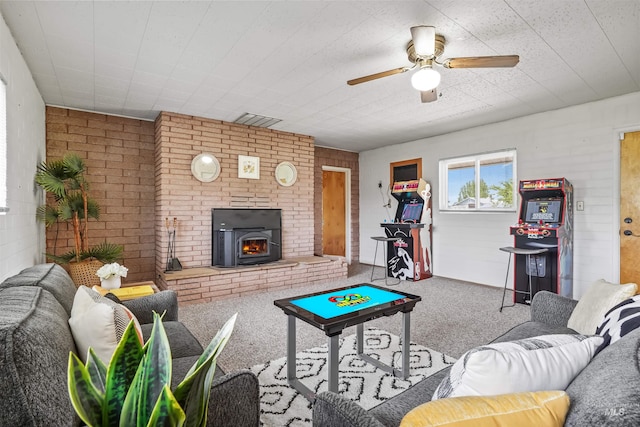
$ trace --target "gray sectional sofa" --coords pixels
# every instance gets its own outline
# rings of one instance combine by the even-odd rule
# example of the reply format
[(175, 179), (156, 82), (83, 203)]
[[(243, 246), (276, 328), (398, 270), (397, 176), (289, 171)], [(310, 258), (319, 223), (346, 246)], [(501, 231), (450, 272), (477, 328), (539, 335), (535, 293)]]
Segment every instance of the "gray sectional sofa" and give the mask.
[[(640, 329), (636, 329), (598, 353), (571, 383), (566, 390), (571, 402), (565, 425), (578, 427), (595, 426), (640, 426)], [(417, 406), (430, 400), (441, 381), (449, 371), (448, 367), (429, 377), (402, 393), (367, 411), (355, 403), (332, 392), (323, 392), (318, 395), (313, 408), (313, 425), (317, 427), (385, 427), (398, 426), (405, 414)], [(550, 334), (571, 334), (576, 332), (566, 326), (577, 301), (546, 292), (537, 292), (531, 304), (531, 320), (515, 327), (493, 342), (502, 342)]]
[[(78, 426), (80, 422), (71, 405), (67, 390), (67, 368), (69, 352), (77, 352), (68, 322), (76, 290), (76, 286), (63, 268), (55, 264), (41, 264), (26, 269), (0, 283), (0, 426)], [(256, 376), (248, 370), (225, 374), (218, 366), (209, 403), (208, 426), (259, 426), (259, 385)], [(146, 340), (151, 332), (152, 310), (165, 313), (163, 321), (171, 346), (173, 362), (173, 386), (177, 385), (204, 349), (184, 325), (178, 321), (178, 308), (176, 294), (172, 291), (163, 291), (152, 295), (123, 303), (137, 316)], [(217, 330), (221, 325), (211, 325)]]

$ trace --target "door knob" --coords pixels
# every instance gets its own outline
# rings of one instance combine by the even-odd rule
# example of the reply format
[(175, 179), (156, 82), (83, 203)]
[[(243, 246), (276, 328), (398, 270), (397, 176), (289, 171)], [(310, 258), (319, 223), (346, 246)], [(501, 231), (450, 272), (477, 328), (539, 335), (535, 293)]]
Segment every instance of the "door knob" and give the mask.
[(633, 218), (627, 217), (624, 220), (624, 222), (628, 224), (632, 223), (633, 220), (631, 219)]
[(623, 232), (625, 236), (630, 236), (634, 233), (630, 230), (624, 230), (624, 232)]

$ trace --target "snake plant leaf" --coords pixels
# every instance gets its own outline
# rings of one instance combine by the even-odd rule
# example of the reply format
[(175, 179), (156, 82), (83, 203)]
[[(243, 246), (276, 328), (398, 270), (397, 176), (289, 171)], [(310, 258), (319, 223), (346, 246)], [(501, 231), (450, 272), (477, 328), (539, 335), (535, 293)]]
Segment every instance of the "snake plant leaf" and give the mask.
[(210, 358), (198, 367), (196, 371), (181, 383), (175, 391), (180, 394), (180, 398), (176, 395), (178, 402), (185, 412), (186, 418), (185, 425), (195, 427), (202, 427), (206, 426), (207, 415), (209, 398), (214, 377), (216, 362), (216, 358)]
[(87, 359), (85, 366), (90, 376), (91, 381), (95, 388), (104, 396), (106, 379), (107, 367), (102, 361), (96, 354), (92, 347), (90, 347), (88, 352)]
[(151, 417), (146, 427), (181, 427), (185, 422), (185, 414), (173, 395), (168, 385), (165, 385), (162, 390), (160, 395), (154, 407)]
[(167, 335), (159, 315), (154, 312), (154, 321), (151, 335), (145, 346), (145, 353), (126, 397), (122, 411), (123, 415), (120, 421), (120, 426), (146, 426), (154, 409), (155, 403), (166, 385), (170, 387), (172, 367), (171, 353)]
[(143, 357), (143, 350), (133, 321), (131, 321), (127, 327), (112, 357), (107, 369), (105, 389), (105, 404), (103, 408), (103, 417), (105, 426), (115, 426), (119, 424), (122, 410), (128, 390), (133, 381), (139, 366)]
[(92, 384), (89, 372), (78, 357), (74, 353), (70, 352), (67, 374), (67, 378), (68, 390), (71, 402), (76, 412), (83, 422), (92, 427), (98, 427), (102, 425), (102, 409), (104, 397)]
[(207, 347), (195, 363), (186, 374), (185, 378), (189, 377), (200, 365), (210, 358), (215, 358), (222, 352), (233, 331), (237, 316), (237, 312), (231, 317), (227, 321), (214, 337)]
[(187, 417), (186, 424), (190, 426), (197, 426), (204, 425), (207, 417), (208, 403), (211, 385), (213, 381), (217, 357), (223, 349), (231, 336), (237, 317), (237, 312), (227, 321), (214, 337), (197, 361), (190, 369), (184, 379), (175, 389), (175, 397), (185, 411)]

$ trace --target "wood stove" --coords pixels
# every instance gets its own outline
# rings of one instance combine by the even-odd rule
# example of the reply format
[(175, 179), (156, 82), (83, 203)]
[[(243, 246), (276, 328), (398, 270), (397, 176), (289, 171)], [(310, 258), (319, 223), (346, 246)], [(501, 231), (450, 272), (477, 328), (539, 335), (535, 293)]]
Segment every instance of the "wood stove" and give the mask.
[(212, 266), (229, 267), (267, 263), (281, 259), (281, 209), (241, 209), (213, 208), (212, 213)]

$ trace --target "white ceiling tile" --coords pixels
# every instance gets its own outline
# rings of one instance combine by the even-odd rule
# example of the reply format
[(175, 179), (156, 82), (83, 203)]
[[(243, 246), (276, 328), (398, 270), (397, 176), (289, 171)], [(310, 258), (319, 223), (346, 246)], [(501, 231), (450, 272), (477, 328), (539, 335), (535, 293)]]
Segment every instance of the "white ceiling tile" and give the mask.
[[(46, 103), (152, 119), (163, 109), (231, 121), (248, 110), (283, 119), (276, 128), (314, 136), (319, 144), (358, 151), (419, 138), (640, 90), (640, 1), (628, 0), (452, 0), (349, 2), (307, 1), (303, 2), (151, 1), (119, 2), (0, 0), (0, 9)], [(406, 51), (412, 25), (433, 25), (447, 40), (443, 57), (518, 54), (521, 62), (513, 69), (438, 69), (442, 76), (438, 102), (423, 104), (410, 83), (411, 72), (348, 87), (346, 80), (403, 66), (410, 66)]]
[(94, 3), (86, 1), (39, 1), (35, 3), (37, 11), (37, 16), (40, 26), (47, 36), (47, 40), (51, 37), (55, 36), (62, 39), (73, 40), (81, 40), (93, 42), (93, 31), (94, 27), (93, 10)]
[(116, 51), (123, 55), (137, 55), (140, 48), (147, 25), (148, 17), (153, 3), (146, 1), (123, 2), (103, 1), (94, 2), (94, 17), (95, 25), (94, 30), (95, 44), (99, 51), (105, 49)]
[(177, 61), (166, 57), (159, 51), (157, 55), (142, 54), (138, 56), (135, 66), (135, 70), (147, 73), (160, 74), (164, 75), (168, 77), (173, 71), (176, 65)]
[(636, 83), (640, 90), (640, 52), (636, 41), (640, 39), (640, 2), (631, 0), (619, 0), (613, 8), (608, 2), (596, 1), (591, 0), (587, 2), (589, 7), (611, 44), (611, 49), (620, 59), (628, 71), (630, 76)]
[(138, 60), (137, 54), (127, 53), (114, 48), (102, 47), (96, 49), (93, 56), (96, 70), (103, 68), (116, 67), (133, 70)]
[(153, 90), (161, 91), (165, 84), (168, 79), (167, 74), (146, 72), (137, 70), (133, 74), (131, 81), (131, 85), (134, 87), (147, 87), (155, 89)]
[(53, 64), (57, 67), (62, 67), (70, 69), (74, 69), (93, 70), (94, 59), (92, 43), (82, 40), (70, 39), (66, 37), (53, 36), (48, 39), (48, 51), (51, 56)]

